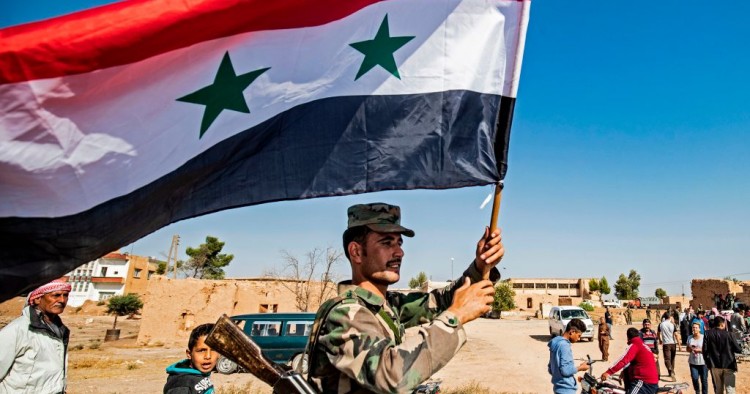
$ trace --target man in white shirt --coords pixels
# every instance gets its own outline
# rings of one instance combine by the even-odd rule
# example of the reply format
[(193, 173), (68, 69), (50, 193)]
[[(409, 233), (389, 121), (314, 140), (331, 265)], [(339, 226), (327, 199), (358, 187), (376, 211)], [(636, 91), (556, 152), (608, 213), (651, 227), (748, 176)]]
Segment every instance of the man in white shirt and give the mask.
[(662, 348), (664, 356), (664, 363), (668, 371), (670, 377), (675, 381), (674, 367), (674, 363), (676, 352), (677, 343), (679, 342), (679, 336), (672, 316), (669, 316), (661, 322), (658, 328), (658, 341), (662, 344)]

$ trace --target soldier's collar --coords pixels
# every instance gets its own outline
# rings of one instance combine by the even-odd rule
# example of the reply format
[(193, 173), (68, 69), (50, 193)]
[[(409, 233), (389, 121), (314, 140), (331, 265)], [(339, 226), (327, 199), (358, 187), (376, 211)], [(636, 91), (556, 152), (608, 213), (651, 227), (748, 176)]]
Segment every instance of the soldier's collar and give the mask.
[(347, 280), (338, 283), (338, 294), (346, 297), (350, 296), (346, 293), (350, 293), (367, 303), (374, 306), (383, 306), (385, 303), (385, 299), (363, 288), (356, 285), (352, 284), (351, 280)]

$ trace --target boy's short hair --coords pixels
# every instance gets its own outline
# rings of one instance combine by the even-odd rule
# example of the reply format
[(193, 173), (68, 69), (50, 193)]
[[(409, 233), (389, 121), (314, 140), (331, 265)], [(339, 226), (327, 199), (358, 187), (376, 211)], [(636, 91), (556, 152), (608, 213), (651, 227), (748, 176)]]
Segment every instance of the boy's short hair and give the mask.
[(192, 350), (196, 344), (199, 338), (203, 336), (207, 336), (212, 329), (213, 329), (215, 324), (211, 323), (206, 323), (198, 326), (193, 329), (190, 335), (188, 345), (188, 350)]
[(566, 332), (571, 332), (572, 330), (576, 330), (581, 332), (582, 333), (586, 331), (586, 327), (585, 323), (581, 320), (576, 318), (574, 318), (567, 324), (566, 328)]
[(637, 328), (631, 327), (626, 332), (627, 339), (630, 340), (634, 338), (639, 336), (639, 331)]

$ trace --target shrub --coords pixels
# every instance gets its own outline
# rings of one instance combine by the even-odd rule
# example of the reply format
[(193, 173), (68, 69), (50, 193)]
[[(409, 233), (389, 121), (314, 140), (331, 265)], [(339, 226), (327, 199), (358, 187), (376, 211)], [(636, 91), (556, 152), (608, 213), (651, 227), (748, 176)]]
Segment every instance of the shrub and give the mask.
[(583, 302), (579, 304), (579, 308), (580, 307), (586, 311), (590, 312), (594, 311), (594, 307), (590, 303), (584, 302)]

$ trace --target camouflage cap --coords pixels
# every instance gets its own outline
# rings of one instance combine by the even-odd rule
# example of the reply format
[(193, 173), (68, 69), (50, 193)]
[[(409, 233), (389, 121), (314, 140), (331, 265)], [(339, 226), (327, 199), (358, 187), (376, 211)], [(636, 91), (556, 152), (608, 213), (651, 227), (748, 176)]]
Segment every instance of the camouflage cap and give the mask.
[(372, 203), (370, 204), (362, 204), (354, 205), (348, 208), (348, 228), (362, 226), (366, 226), (374, 231), (384, 233), (399, 233), (412, 238), (415, 234), (413, 230), (404, 227), (400, 225), (400, 209), (398, 206), (382, 203)]

